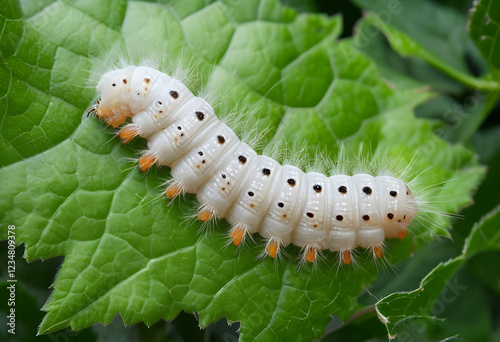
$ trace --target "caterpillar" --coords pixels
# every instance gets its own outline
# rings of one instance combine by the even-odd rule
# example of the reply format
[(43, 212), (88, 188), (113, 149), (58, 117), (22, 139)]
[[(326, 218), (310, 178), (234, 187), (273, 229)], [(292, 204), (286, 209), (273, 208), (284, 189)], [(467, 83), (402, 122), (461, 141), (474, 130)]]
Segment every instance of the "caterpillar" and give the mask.
[(318, 172), (304, 172), (298, 167), (282, 164), (267, 156), (258, 154), (247, 144), (241, 141), (230, 127), (218, 119), (212, 107), (203, 99), (194, 95), (182, 82), (153, 68), (133, 65), (104, 73), (96, 86), (100, 97), (87, 111), (115, 128), (121, 126), (129, 117), (131, 122), (121, 128), (119, 135), (123, 142), (127, 143), (137, 136), (147, 139), (148, 151), (139, 158), (139, 168), (145, 172), (155, 163), (170, 167), (173, 180), (165, 191), (170, 200), (184, 193), (195, 193), (201, 206), (197, 218), (206, 222), (215, 217), (224, 218), (232, 225), (229, 235), (233, 244), (239, 246), (249, 234), (258, 233), (267, 240), (264, 253), (275, 259), (284, 246), (292, 244), (302, 248), (302, 260), (313, 263), (322, 249), (337, 252), (342, 263), (351, 264), (354, 248), (370, 249), (375, 258), (382, 258), (385, 239), (404, 238), (408, 231), (408, 226), (417, 215), (417, 200), (405, 182), (390, 176), (374, 176), (366, 174), (328, 176)]

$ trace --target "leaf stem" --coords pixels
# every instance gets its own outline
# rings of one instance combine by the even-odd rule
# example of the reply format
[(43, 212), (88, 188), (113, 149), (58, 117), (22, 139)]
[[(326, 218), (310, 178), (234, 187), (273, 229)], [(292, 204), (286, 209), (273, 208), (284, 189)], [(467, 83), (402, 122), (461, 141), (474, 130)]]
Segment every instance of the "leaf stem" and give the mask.
[(419, 43), (402, 31), (385, 23), (377, 14), (374, 14), (364, 19), (373, 24), (384, 33), (394, 50), (404, 56), (420, 57), (428, 63), (468, 87), (474, 89), (486, 92), (494, 92), (500, 90), (500, 83), (498, 82), (486, 80), (469, 75), (451, 66), (438, 56), (425, 48)]
[(468, 75), (456, 69), (445, 63), (440, 59), (433, 54), (423, 49), (422, 48), (421, 53), (424, 60), (438, 69), (445, 73), (459, 82), (470, 88), (476, 89), (481, 91), (490, 92), (496, 92), (500, 90), (500, 83), (493, 81), (488, 81)]

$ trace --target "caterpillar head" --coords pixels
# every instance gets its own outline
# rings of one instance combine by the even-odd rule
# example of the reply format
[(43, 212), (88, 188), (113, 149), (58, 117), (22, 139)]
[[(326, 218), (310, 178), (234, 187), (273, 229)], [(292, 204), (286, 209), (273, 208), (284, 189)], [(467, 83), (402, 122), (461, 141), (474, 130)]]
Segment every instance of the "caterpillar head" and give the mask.
[(120, 101), (125, 94), (127, 98), (130, 91), (130, 87), (132, 75), (136, 67), (134, 66), (126, 67), (128, 68), (115, 70), (105, 73), (100, 79), (97, 86), (97, 91), (101, 94), (101, 98), (97, 112), (97, 117), (105, 119), (110, 118), (118, 114), (116, 111), (120, 109)]

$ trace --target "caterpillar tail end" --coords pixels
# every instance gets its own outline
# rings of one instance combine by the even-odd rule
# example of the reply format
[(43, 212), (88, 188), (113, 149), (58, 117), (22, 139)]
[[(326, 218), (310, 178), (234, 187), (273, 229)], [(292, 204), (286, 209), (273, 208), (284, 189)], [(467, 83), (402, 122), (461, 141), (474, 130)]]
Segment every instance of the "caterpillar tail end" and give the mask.
[(150, 153), (148, 153), (139, 158), (139, 164), (141, 171), (145, 172), (146, 171), (157, 161), (157, 157), (154, 155)]
[(120, 132), (119, 135), (123, 142), (123, 143), (127, 143), (133, 139), (133, 138), (139, 134), (138, 130), (137, 129), (134, 125), (128, 125), (124, 127), (123, 127)]

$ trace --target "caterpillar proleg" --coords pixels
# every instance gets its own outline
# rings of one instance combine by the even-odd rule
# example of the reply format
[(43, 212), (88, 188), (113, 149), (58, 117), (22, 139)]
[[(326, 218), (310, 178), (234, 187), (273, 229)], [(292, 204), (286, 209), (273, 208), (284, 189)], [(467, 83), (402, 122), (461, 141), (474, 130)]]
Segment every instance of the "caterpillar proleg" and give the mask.
[(170, 167), (173, 181), (166, 190), (167, 197), (171, 199), (184, 192), (195, 194), (202, 206), (197, 217), (203, 222), (215, 217), (226, 218), (232, 225), (230, 236), (234, 245), (240, 245), (248, 234), (258, 233), (268, 240), (264, 251), (274, 259), (282, 248), (292, 244), (303, 248), (302, 259), (313, 263), (321, 249), (338, 252), (344, 264), (351, 264), (353, 249), (359, 247), (371, 250), (375, 258), (382, 258), (385, 238), (405, 238), (408, 226), (417, 214), (417, 201), (406, 183), (392, 176), (374, 176), (362, 173), (353, 175), (326, 175), (316, 172), (304, 172), (295, 166), (283, 165), (268, 156), (259, 155), (248, 145), (240, 140), (233, 130), (218, 119), (212, 107), (203, 99), (194, 95), (183, 83), (153, 68), (131, 66), (105, 73), (98, 82), (97, 89), (101, 97), (89, 111), (112, 126), (118, 127), (131, 117), (131, 122), (121, 128), (120, 137), (125, 144), (136, 136), (148, 139), (148, 150), (139, 160), (140, 170), (145, 171), (156, 163)]

